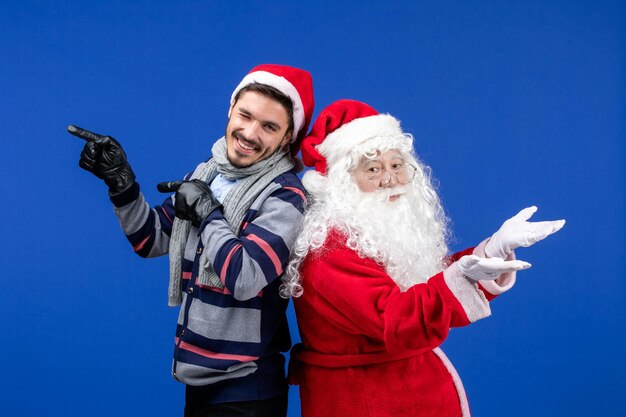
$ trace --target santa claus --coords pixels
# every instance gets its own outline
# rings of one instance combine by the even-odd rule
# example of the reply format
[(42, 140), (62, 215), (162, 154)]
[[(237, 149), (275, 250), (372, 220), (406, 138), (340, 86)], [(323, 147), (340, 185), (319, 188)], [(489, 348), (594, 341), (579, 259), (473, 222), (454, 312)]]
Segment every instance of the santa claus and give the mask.
[(489, 300), (514, 286), (516, 271), (530, 267), (528, 263), (515, 259), (513, 249), (531, 245), (560, 229), (565, 221), (528, 222), (537, 207), (529, 207), (505, 222), (497, 232), (476, 247), (448, 256), (448, 221), (433, 185), (429, 168), (415, 157), (412, 135), (403, 132), (397, 119), (358, 101), (340, 100), (323, 110), (302, 146), (303, 161), (316, 169), (305, 172), (303, 183), (310, 195), (304, 225), (285, 275), (282, 291), (283, 297), (293, 297), (302, 342), (291, 351), (290, 382), (300, 385), (302, 417), (363, 416), (377, 417), (390, 416), (470, 416), (469, 407), (460, 378), (439, 346), (446, 338), (450, 328), (464, 326), (490, 315)]

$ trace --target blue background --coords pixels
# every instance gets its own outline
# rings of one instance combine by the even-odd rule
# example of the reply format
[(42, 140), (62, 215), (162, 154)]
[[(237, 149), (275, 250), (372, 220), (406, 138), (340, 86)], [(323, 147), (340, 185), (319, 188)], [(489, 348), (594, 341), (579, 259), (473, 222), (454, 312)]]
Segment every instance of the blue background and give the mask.
[[(495, 231), (504, 220), (529, 204), (540, 206), (535, 219), (568, 219), (564, 230), (542, 243), (517, 253), (535, 266), (519, 275), (517, 287), (492, 303), (493, 317), (453, 331), (443, 347), (461, 374), (475, 416), (626, 416), (625, 381), (624, 190), (626, 8), (622, 1), (442, 1), (370, 2), (329, 0), (320, 2), (140, 1), (2, 1), (0, 16), (0, 135), (2, 142), (3, 289), (0, 293), (1, 370), (0, 413), (5, 416), (66, 415), (182, 415), (185, 389), (169, 376), (177, 309), (166, 308), (167, 258), (147, 261), (134, 255), (116, 223), (103, 183), (76, 166), (82, 143), (64, 131), (69, 122), (120, 139), (150, 202), (161, 202), (155, 183), (180, 177), (208, 155), (212, 142), (224, 132), (230, 92), (248, 70), (260, 63), (283, 63), (307, 68), (314, 76), (316, 113), (339, 97), (359, 99), (402, 120), (404, 129), (414, 134), (417, 151), (433, 169), (456, 236), (452, 249), (473, 245)], [(299, 415), (296, 389), (291, 390), (290, 416)]]

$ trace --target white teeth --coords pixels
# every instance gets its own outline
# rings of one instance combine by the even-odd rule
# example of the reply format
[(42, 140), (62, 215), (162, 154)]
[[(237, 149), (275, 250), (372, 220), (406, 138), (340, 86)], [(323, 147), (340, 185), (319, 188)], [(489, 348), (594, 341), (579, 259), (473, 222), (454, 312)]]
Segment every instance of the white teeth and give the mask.
[(252, 147), (245, 144), (244, 143), (244, 142), (238, 139), (238, 142), (241, 147), (246, 150), (253, 150), (255, 149), (252, 145)]

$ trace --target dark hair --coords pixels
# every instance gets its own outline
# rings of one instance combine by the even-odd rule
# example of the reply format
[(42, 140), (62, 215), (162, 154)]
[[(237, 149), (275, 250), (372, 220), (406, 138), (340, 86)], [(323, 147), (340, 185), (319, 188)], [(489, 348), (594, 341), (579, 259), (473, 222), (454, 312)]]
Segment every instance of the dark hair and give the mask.
[(292, 100), (286, 95), (274, 87), (265, 84), (257, 83), (251, 83), (241, 88), (235, 95), (233, 105), (236, 103), (242, 94), (249, 91), (253, 91), (275, 100), (283, 106), (287, 113), (289, 121), (287, 132), (293, 132), (294, 127), (293, 104)]

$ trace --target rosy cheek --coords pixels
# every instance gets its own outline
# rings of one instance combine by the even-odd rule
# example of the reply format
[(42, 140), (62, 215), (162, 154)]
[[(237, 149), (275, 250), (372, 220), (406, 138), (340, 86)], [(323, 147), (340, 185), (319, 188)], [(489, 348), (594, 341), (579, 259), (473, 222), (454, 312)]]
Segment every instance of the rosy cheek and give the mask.
[(365, 192), (370, 192), (372, 187), (370, 181), (362, 177), (360, 177), (355, 180), (360, 191)]

